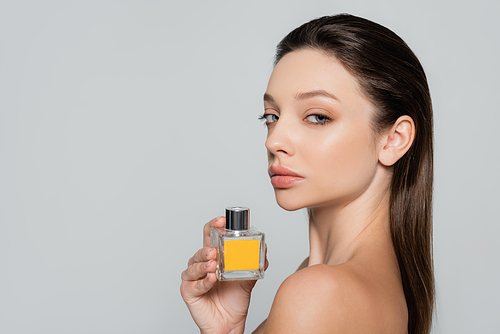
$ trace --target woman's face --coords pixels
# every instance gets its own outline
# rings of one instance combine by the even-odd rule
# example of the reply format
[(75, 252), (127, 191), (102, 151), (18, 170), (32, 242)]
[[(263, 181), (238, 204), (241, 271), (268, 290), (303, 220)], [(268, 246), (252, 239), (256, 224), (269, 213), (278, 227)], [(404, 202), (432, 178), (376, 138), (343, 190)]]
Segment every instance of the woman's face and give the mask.
[(263, 116), (268, 127), (268, 134), (266, 142), (271, 179), (278, 204), (286, 210), (295, 210), (306, 207), (311, 208), (335, 205), (344, 205), (354, 200), (367, 189), (374, 177), (378, 163), (379, 144), (370, 124), (375, 109), (370, 102), (361, 92), (355, 78), (334, 58), (321, 51), (305, 49), (288, 53), (278, 62), (271, 76), (264, 98), (265, 112)]

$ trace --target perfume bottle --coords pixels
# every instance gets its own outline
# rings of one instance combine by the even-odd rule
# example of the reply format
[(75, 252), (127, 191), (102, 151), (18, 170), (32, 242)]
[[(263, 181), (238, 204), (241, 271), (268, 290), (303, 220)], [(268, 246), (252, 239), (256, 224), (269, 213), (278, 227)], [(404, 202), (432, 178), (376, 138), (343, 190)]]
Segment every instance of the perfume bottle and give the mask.
[(225, 228), (218, 228), (212, 227), (210, 235), (211, 247), (217, 248), (217, 261), (216, 276), (219, 281), (244, 280), (257, 280), (264, 277), (265, 249), (264, 233), (250, 226), (250, 209), (243, 207), (230, 207), (226, 209), (226, 224)]

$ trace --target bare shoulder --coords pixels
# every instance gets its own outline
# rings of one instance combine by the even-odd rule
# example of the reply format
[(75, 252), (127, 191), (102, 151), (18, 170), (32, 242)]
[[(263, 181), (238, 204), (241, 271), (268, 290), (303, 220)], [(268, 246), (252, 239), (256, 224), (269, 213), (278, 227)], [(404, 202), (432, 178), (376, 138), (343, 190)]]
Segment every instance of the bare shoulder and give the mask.
[(362, 287), (352, 272), (344, 266), (315, 265), (303, 269), (288, 277), (279, 288), (269, 315), (265, 333), (302, 333), (306, 332), (317, 333), (342, 333), (344, 329), (348, 328), (352, 322), (356, 318), (356, 314), (364, 314), (367, 307), (365, 299), (365, 294), (361, 291)]
[(277, 292), (264, 332), (268, 334), (285, 333), (356, 333), (399, 332), (386, 329), (394, 326), (386, 323), (387, 319), (384, 308), (384, 298), (380, 300), (378, 291), (367, 281), (364, 275), (360, 275), (347, 264), (334, 266), (324, 265), (315, 265), (296, 272), (284, 281)]

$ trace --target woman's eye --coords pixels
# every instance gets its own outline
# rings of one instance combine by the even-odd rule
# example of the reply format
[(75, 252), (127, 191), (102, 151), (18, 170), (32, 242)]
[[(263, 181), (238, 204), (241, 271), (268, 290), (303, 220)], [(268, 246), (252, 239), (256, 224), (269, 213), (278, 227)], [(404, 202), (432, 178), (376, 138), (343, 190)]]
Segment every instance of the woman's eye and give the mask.
[(265, 124), (268, 124), (273, 123), (278, 121), (279, 117), (277, 115), (273, 114), (264, 114), (259, 117), (259, 119), (265, 121)]
[(309, 122), (319, 124), (324, 124), (331, 120), (329, 117), (322, 115), (316, 114), (312, 114), (314, 115), (310, 115), (306, 118)]

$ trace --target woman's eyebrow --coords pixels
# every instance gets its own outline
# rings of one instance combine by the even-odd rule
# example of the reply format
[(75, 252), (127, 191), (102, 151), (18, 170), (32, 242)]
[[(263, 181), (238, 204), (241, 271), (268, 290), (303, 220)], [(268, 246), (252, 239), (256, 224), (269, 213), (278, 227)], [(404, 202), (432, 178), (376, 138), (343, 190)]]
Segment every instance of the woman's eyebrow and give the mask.
[[(322, 97), (326, 97), (333, 100), (340, 101), (335, 95), (324, 90), (313, 90), (315, 91), (310, 91), (306, 92), (298, 93), (295, 95), (295, 99), (299, 100), (303, 100), (319, 96)], [(272, 104), (276, 104), (274, 99), (270, 94), (266, 93), (265, 93), (263, 98), (265, 102), (268, 102)]]
[(305, 92), (296, 94), (295, 97), (298, 100), (302, 100), (312, 98), (318, 96), (325, 97), (339, 101), (339, 100), (335, 95), (324, 90), (315, 90), (313, 91)]
[(275, 104), (275, 102), (272, 96), (267, 93), (265, 93), (263, 99), (266, 103), (267, 102)]

